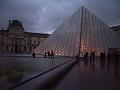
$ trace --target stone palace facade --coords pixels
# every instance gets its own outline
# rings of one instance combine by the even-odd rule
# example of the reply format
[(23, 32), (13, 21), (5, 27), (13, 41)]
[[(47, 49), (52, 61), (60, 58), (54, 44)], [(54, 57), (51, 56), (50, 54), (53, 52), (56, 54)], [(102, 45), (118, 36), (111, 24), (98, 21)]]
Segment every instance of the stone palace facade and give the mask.
[(7, 28), (7, 30), (0, 30), (0, 53), (29, 53), (34, 49), (41, 43), (50, 35), (48, 34), (37, 33), (27, 32), (25, 31), (23, 25), (21, 24), (23, 23), (18, 20), (9, 20), (9, 24)]
[(111, 27), (112, 30), (115, 31), (119, 38), (120, 40), (120, 25), (115, 26)]

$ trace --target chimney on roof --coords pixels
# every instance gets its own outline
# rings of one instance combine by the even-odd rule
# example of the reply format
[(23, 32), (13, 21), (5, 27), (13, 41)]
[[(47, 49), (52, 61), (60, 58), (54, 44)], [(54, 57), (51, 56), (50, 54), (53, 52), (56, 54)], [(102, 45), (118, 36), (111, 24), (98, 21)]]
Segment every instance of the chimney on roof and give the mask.
[(11, 22), (11, 21), (10, 19), (9, 22), (9, 26)]

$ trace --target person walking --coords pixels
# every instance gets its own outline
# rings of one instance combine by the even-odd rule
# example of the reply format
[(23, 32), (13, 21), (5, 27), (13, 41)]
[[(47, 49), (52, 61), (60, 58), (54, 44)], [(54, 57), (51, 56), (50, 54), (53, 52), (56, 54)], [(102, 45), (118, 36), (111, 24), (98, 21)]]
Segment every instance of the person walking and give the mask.
[(33, 52), (32, 55), (33, 58), (35, 58), (35, 52)]
[(47, 54), (45, 51), (44, 58), (46, 58), (46, 54)]
[(50, 53), (51, 58), (54, 58), (54, 53), (52, 49), (51, 51), (51, 55)]
[(92, 64), (92, 52), (90, 52), (90, 67)]
[(94, 65), (95, 53), (96, 52), (92, 52), (92, 57), (93, 65)]
[(50, 59), (51, 54), (50, 56), (50, 51), (48, 51), (48, 56)]

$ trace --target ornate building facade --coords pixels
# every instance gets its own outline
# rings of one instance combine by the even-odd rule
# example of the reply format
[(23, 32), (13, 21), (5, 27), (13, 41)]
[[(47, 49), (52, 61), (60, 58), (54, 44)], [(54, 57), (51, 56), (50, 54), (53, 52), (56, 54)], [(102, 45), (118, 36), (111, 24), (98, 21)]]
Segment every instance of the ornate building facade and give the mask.
[(111, 27), (113, 30), (114, 31), (115, 31), (119, 38), (120, 40), (120, 25), (115, 26)]
[(37, 33), (27, 32), (25, 31), (23, 25), (21, 24), (23, 23), (17, 20), (9, 20), (9, 24), (7, 30), (0, 30), (0, 53), (29, 53), (34, 49), (41, 43), (50, 35), (48, 34)]

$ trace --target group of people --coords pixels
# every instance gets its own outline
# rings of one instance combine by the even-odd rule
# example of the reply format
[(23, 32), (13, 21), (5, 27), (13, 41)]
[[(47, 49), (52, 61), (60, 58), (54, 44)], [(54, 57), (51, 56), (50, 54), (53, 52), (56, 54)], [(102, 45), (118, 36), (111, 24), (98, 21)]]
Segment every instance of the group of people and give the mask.
[(105, 64), (107, 60), (107, 64), (109, 64), (114, 63), (115, 65), (120, 63), (119, 59), (120, 61), (120, 56), (118, 52), (110, 52), (112, 53), (108, 52), (107, 55), (105, 52), (101, 52), (100, 57), (101, 64)]
[(89, 55), (90, 57), (90, 63), (94, 64), (95, 52), (93, 50), (91, 53), (90, 51), (90, 56), (88, 52), (87, 51), (84, 55), (85, 61), (88, 60)]
[[(100, 52), (100, 57), (96, 57), (96, 59), (100, 61), (100, 63), (101, 69), (105, 69), (106, 65), (108, 70), (109, 69), (111, 68), (109, 67), (114, 67), (114, 72), (115, 76), (118, 76), (119, 75), (119, 71), (120, 59), (120, 52), (106, 52), (108, 53), (104, 52)], [(90, 55), (87, 51), (84, 55), (84, 62), (85, 66), (88, 66), (88, 62), (90, 62), (90, 67), (93, 67), (93, 70), (95, 66), (94, 61), (95, 56), (95, 52), (90, 52)]]
[[(94, 60), (95, 54), (94, 50), (93, 52), (90, 52), (90, 60), (94, 59), (92, 60)], [(88, 58), (89, 54), (87, 51), (84, 55), (84, 58)]]
[[(48, 58), (46, 57), (50, 58), (54, 58), (54, 53), (52, 49), (51, 51), (45, 52), (44, 57), (44, 58)], [(36, 55), (35, 56), (35, 52), (34, 53), (33, 51), (32, 56), (34, 59)]]
[(54, 53), (52, 49), (51, 51), (45, 52), (44, 57), (45, 59), (48, 55), (48, 58), (54, 58)]
[(106, 58), (106, 53), (105, 52), (101, 52), (100, 55), (100, 64), (103, 65), (105, 64)]
[[(118, 52), (114, 52), (110, 53), (111, 52), (105, 53), (106, 52), (101, 52), (100, 55), (100, 64), (103, 65), (107, 62), (107, 64), (114, 63), (115, 64), (119, 64), (120, 62), (120, 56)], [(90, 63), (94, 64), (95, 52), (93, 51), (94, 52), (90, 52), (90, 55), (87, 51), (84, 55), (85, 60), (88, 60), (88, 57), (90, 57)]]

